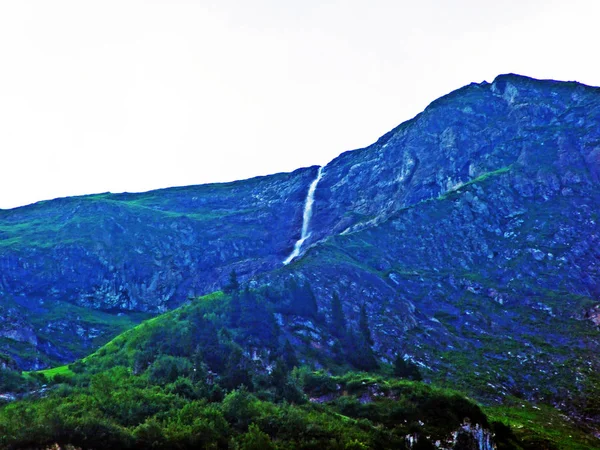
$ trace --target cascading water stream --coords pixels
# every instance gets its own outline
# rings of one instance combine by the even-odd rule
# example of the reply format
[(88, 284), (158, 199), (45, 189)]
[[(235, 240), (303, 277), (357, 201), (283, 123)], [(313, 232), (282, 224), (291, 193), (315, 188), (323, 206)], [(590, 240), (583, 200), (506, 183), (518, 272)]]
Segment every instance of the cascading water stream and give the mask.
[(283, 261), (283, 265), (287, 265), (300, 254), (300, 251), (303, 244), (310, 236), (309, 229), (309, 225), (312, 214), (312, 209), (314, 201), (314, 195), (318, 183), (322, 176), (323, 167), (319, 167), (317, 176), (310, 185), (304, 207), (302, 230), (300, 239), (295, 244), (292, 253)]

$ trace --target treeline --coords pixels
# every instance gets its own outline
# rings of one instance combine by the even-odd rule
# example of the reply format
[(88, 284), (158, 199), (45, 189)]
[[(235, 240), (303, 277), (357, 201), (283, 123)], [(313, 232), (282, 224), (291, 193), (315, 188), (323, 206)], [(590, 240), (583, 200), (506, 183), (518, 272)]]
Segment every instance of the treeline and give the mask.
[[(308, 281), (298, 281), (294, 278), (287, 279), (281, 288), (264, 287), (258, 290), (251, 290), (247, 287), (242, 288), (238, 282), (235, 272), (231, 272), (229, 282), (224, 290), (231, 295), (230, 326), (244, 331), (240, 334), (241, 342), (260, 345), (271, 345), (276, 341), (280, 331), (272, 313), (277, 313), (287, 316), (297, 316), (310, 320), (324, 330), (334, 342), (330, 352), (331, 360), (327, 362), (340, 366), (348, 365), (355, 369), (367, 371), (377, 370), (380, 366), (372, 349), (374, 342), (365, 303), (361, 305), (356, 327), (346, 318), (339, 295), (334, 291), (328, 311), (319, 310), (317, 299)], [(396, 375), (420, 381), (421, 375), (416, 365), (407, 360), (407, 370), (398, 370)]]
[[(361, 306), (359, 323), (356, 329), (351, 327), (345, 316), (338, 296), (334, 294), (331, 310), (326, 314), (318, 308), (315, 295), (307, 282), (299, 284), (291, 278), (279, 292), (271, 288), (251, 289), (247, 286), (240, 286), (233, 271), (224, 294), (216, 294), (202, 298), (183, 308), (161, 316), (159, 322), (152, 320), (138, 327), (131, 333), (126, 333), (127, 341), (122, 349), (113, 344), (100, 350), (97, 357), (88, 358), (86, 365), (89, 371), (97, 372), (121, 364), (130, 365), (135, 374), (148, 370), (152, 380), (169, 382), (178, 375), (187, 375), (191, 371), (199, 377), (206, 373), (219, 377), (220, 385), (229, 390), (243, 384), (251, 389), (255, 382), (252, 374), (273, 366), (281, 367), (288, 371), (298, 365), (308, 347), (283, 330), (276, 319), (276, 313), (285, 318), (298, 317), (311, 320), (323, 333), (323, 342), (334, 341), (332, 346), (324, 345), (316, 355), (314, 351), (309, 357), (320, 358), (322, 364), (328, 367), (349, 368), (368, 371), (379, 369), (379, 365), (372, 349), (373, 341), (365, 307)], [(299, 354), (289, 340), (295, 339)]]
[[(285, 374), (279, 369), (273, 371), (251, 389), (244, 385), (229, 391), (210, 377), (186, 376), (179, 374), (174, 381), (152, 379), (152, 369), (136, 376), (129, 367), (120, 366), (92, 375), (84, 371), (61, 381), (47, 398), (17, 402), (0, 409), (0, 449), (41, 448), (54, 444), (68, 444), (87, 449), (220, 449), (336, 449), (407, 448), (406, 435), (418, 436), (418, 446), (411, 448), (433, 449), (435, 440), (446, 439), (459, 429), (466, 417), (471, 423), (493, 428), (504, 437), (498, 442), (506, 444), (502, 448), (514, 448), (515, 439), (510, 430), (499, 424), (489, 424), (486, 417), (476, 405), (457, 395), (412, 382), (394, 380), (362, 373), (349, 373), (339, 378), (305, 368), (295, 369)], [(289, 402), (286, 390), (293, 390), (295, 398)], [(465, 442), (474, 446), (474, 440), (465, 434)]]

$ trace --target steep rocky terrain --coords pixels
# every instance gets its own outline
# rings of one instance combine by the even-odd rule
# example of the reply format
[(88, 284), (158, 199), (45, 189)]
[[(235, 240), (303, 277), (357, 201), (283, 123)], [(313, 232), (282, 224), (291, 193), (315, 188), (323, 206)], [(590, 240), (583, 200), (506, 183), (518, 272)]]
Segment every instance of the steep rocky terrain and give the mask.
[(61, 199), (1, 212), (0, 286), (5, 294), (48, 300), (65, 300), (83, 306), (108, 310), (127, 310), (164, 311), (179, 304), (189, 296), (218, 288), (232, 269), (244, 274), (268, 270), (278, 265), (287, 249), (291, 247), (295, 230), (290, 224), (300, 212), (306, 185), (311, 181), (312, 171), (307, 169), (288, 174), (281, 174), (233, 183), (169, 189), (141, 194), (105, 194)]
[(219, 289), (232, 269), (245, 277), (277, 267), (293, 246), (297, 223), (302, 221), (302, 203), (315, 171), (302, 169), (290, 174), (280, 174), (232, 183), (168, 189), (141, 194), (104, 194), (55, 200), (0, 212), (0, 312), (4, 320), (0, 324), (0, 350), (13, 355), (24, 368), (40, 367), (85, 356), (95, 341), (95, 348), (131, 325), (121, 314), (128, 311), (127, 319), (135, 321), (146, 316), (129, 312), (157, 313), (176, 307), (189, 298)]
[[(188, 299), (223, 287), (231, 270), (252, 287), (268, 289), (284, 305), (290, 280), (309, 284), (319, 306), (316, 318), (279, 310), (276, 316), (279, 326), (305, 359), (325, 365), (336, 351), (329, 326), (333, 294), (338, 294), (351, 327), (358, 327), (361, 305), (365, 307), (373, 333), (373, 348), (380, 359), (390, 361), (399, 352), (416, 361), (427, 379), (459, 387), (485, 401), (499, 401), (510, 396), (553, 404), (581, 420), (597, 422), (599, 412), (589, 398), (598, 391), (593, 377), (600, 369), (598, 320), (600, 268), (598, 212), (600, 205), (600, 89), (573, 83), (537, 80), (506, 74), (489, 83), (471, 84), (432, 103), (424, 112), (385, 135), (370, 147), (343, 154), (324, 167), (315, 192), (310, 234), (298, 259), (283, 267), (282, 263), (301, 234), (304, 197), (317, 172), (316, 167), (234, 183), (171, 189), (140, 194), (108, 194), (56, 200), (0, 213), (0, 293), (2, 300), (1, 351), (12, 355), (23, 368), (74, 359), (117, 334), (113, 319), (140, 320), (130, 312), (158, 313), (180, 305)], [(79, 333), (72, 314), (54, 314), (45, 328), (36, 320), (59, 306), (70, 312), (79, 307)], [(64, 330), (57, 340), (53, 325)], [(91, 319), (82, 311), (93, 311)]]
[[(600, 258), (598, 214), (600, 203), (600, 90), (572, 83), (559, 83), (509, 75), (499, 77), (491, 84), (469, 85), (433, 103), (420, 115), (387, 134), (369, 148), (344, 154), (326, 167), (315, 194), (312, 243), (317, 242), (294, 266), (262, 277), (276, 284), (291, 276), (308, 280), (315, 289), (322, 311), (328, 313), (333, 292), (340, 294), (349, 316), (358, 321), (359, 305), (365, 304), (374, 327), (375, 347), (381, 356), (391, 357), (400, 350), (433, 371), (432, 376), (453, 384), (458, 382), (481, 397), (501, 398), (510, 394), (560, 403), (585, 404), (589, 377), (600, 369), (597, 315), (600, 291)], [(316, 340), (322, 345), (328, 338), (326, 329)]]
[(377, 223), (402, 209), (439, 196), (483, 175), (513, 166), (520, 173), (514, 184), (517, 195), (529, 198), (545, 198), (560, 193), (564, 198), (583, 189), (586, 196), (590, 194), (589, 189), (599, 182), (600, 170), (598, 89), (577, 84), (535, 80), (515, 75), (500, 76), (492, 83), (471, 84), (433, 102), (424, 112), (388, 133), (371, 146), (360, 151), (346, 152), (327, 165), (320, 183), (315, 212), (315, 239), (353, 229), (364, 223)]

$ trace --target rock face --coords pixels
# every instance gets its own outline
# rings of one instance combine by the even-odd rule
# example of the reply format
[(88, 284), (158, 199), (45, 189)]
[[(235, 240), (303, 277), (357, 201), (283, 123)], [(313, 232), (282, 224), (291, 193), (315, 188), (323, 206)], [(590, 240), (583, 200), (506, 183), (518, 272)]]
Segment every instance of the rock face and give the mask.
[[(318, 173), (316, 167), (234, 183), (170, 189), (140, 194), (108, 194), (56, 200), (0, 213), (0, 298), (17, 304), (3, 328), (5, 349), (22, 339), (43, 355), (47, 350), (33, 341), (40, 331), (27, 319), (39, 304), (66, 304), (114, 313), (138, 311), (159, 312), (175, 307), (190, 297), (223, 287), (231, 270), (236, 270), (242, 281), (279, 286), (292, 277), (310, 283), (322, 315), (327, 321), (333, 292), (339, 295), (351, 327), (357, 324), (360, 306), (365, 303), (378, 357), (390, 360), (400, 351), (418, 363), (429, 378), (470, 389), (479, 398), (498, 399), (510, 395), (574, 404), (588, 374), (600, 370), (600, 336), (595, 321), (600, 290), (600, 256), (598, 214), (600, 207), (600, 90), (578, 84), (536, 80), (507, 74), (491, 83), (471, 84), (432, 103), (424, 112), (385, 135), (370, 147), (342, 154), (325, 167), (315, 193), (310, 235), (299, 258), (284, 268), (281, 263), (301, 234), (303, 205), (309, 185)], [(281, 327), (306, 330), (298, 339), (326, 352), (333, 342), (322, 324), (281, 317)], [(54, 341), (55, 360), (68, 360), (67, 344)], [(87, 331), (63, 335), (81, 343)]]
[(333, 291), (341, 297), (349, 320), (356, 325), (360, 304), (366, 304), (375, 340), (374, 349), (390, 361), (396, 353), (409, 355), (438, 381), (461, 387), (484, 399), (499, 400), (510, 395), (560, 404), (581, 402), (587, 376), (600, 370), (600, 335), (595, 325), (600, 279), (598, 147), (600, 143), (600, 90), (572, 83), (559, 83), (509, 75), (499, 77), (491, 84), (469, 85), (433, 103), (420, 115), (391, 132), (366, 149), (344, 154), (326, 166), (315, 195), (311, 248), (288, 270), (263, 275), (264, 282), (277, 284), (292, 276), (308, 281), (316, 292), (321, 312), (329, 314)]
[[(435, 444), (436, 448), (443, 450), (496, 450), (496, 446), (493, 441), (493, 437), (491, 432), (481, 427), (479, 424), (473, 425), (467, 422), (460, 427), (457, 431), (453, 432), (451, 437), (444, 442), (438, 440)], [(409, 449), (414, 449), (419, 441), (419, 435), (415, 434), (406, 436), (406, 443)]]
[[(0, 212), (0, 349), (10, 353), (28, 369), (85, 356), (98, 333), (105, 338), (95, 342), (96, 346), (123, 329), (113, 326), (119, 312), (139, 311), (157, 313), (176, 307), (192, 296), (208, 293), (220, 288), (234, 269), (242, 279), (278, 267), (299, 236), (306, 189), (317, 173), (316, 167), (232, 183), (168, 189), (141, 194), (104, 194), (55, 200)], [(114, 317), (97, 315), (86, 321), (86, 311), (74, 310), (71, 305), (111, 313)], [(35, 330), (31, 323), (45, 314), (49, 323), (37, 323)], [(38, 360), (36, 353), (50, 357), (46, 362)], [(17, 351), (12, 343), (28, 342)], [(36, 344), (36, 334), (46, 338)]]
[(36, 299), (69, 301), (79, 305), (106, 310), (164, 311), (180, 304), (190, 296), (217, 290), (233, 268), (244, 277), (274, 268), (293, 246), (301, 218), (306, 185), (313, 179), (317, 168), (232, 183), (169, 189), (141, 194), (107, 194), (61, 199), (1, 212), (0, 243), (0, 293)]
[[(598, 89), (577, 84), (535, 80), (515, 75), (499, 76), (493, 83), (472, 84), (435, 101), (421, 114), (388, 133), (371, 146), (362, 150), (345, 153), (327, 165), (317, 191), (313, 236), (313, 240), (383, 221), (398, 211), (452, 191), (481, 176), (505, 168), (513, 168), (519, 175), (513, 184), (516, 194), (527, 198), (538, 197), (568, 196), (597, 184), (600, 172)], [(486, 206), (476, 198), (472, 209), (478, 213), (486, 213)]]

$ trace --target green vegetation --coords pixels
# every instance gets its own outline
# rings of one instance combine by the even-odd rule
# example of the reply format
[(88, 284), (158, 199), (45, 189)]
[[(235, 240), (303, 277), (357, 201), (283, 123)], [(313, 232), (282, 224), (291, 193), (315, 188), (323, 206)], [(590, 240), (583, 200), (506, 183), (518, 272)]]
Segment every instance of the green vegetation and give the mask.
[(451, 194), (455, 192), (458, 194), (460, 194), (462, 190), (472, 185), (477, 184), (483, 183), (491, 178), (509, 173), (512, 169), (512, 165), (510, 166), (503, 167), (491, 172), (487, 172), (461, 185), (441, 196), (440, 198), (443, 199), (449, 198)]
[[(333, 378), (305, 369), (295, 370), (288, 375), (289, 382), (300, 388), (303, 384), (308, 392), (342, 384), (339, 396), (326, 404), (310, 403), (302, 392), (294, 402), (282, 402), (268, 397), (274, 393), (273, 385), (252, 392), (244, 386), (226, 392), (216, 383), (205, 378), (179, 377), (173, 382), (153, 382), (147, 374), (134, 375), (124, 367), (116, 367), (96, 375), (80, 374), (68, 384), (56, 385), (49, 396), (43, 399), (22, 401), (5, 406), (0, 412), (0, 445), (4, 448), (38, 447), (58, 443), (98, 449), (123, 448), (315, 448), (404, 448), (407, 433), (423, 433), (422, 443), (435, 438), (444, 439), (468, 417), (475, 423), (487, 425), (486, 417), (477, 406), (458, 396), (430, 389), (426, 386), (374, 380), (359, 374), (350, 374), (342, 378)], [(365, 405), (360, 398), (377, 386), (395, 399), (385, 397)]]
[[(12, 210), (0, 210), (0, 252), (32, 248), (48, 249), (66, 245), (89, 245), (97, 239), (104, 240), (103, 233), (114, 228), (114, 217), (133, 223), (158, 223), (165, 219), (183, 219), (190, 222), (205, 223), (223, 223), (223, 220), (234, 216), (255, 215), (259, 209), (254, 205), (249, 204), (242, 207), (236, 201), (232, 204), (231, 200), (236, 198), (231, 192), (249, 192), (266, 182), (271, 183), (284, 182), (294, 175), (287, 173), (281, 173), (265, 177), (256, 177), (251, 179), (227, 183), (220, 183), (164, 189), (141, 193), (132, 193), (115, 194), (107, 193), (65, 198), (41, 202)], [(199, 205), (190, 203), (189, 198), (202, 198), (209, 203)]]
[[(18, 377), (12, 371), (12, 383), (22, 391), (37, 389), (42, 383), (51, 383), (44, 398), (34, 396), (3, 406), (0, 410), (0, 447), (10, 449), (27, 447), (40, 448), (57, 443), (97, 449), (114, 448), (181, 448), (224, 448), (331, 449), (406, 448), (406, 436), (417, 436), (420, 448), (430, 448), (436, 440), (445, 441), (467, 421), (496, 433), (496, 441), (501, 449), (534, 449), (536, 443), (561, 437), (549, 436), (544, 425), (528, 426), (525, 434), (516, 421), (514, 408), (488, 409), (489, 418), (476, 404), (455, 392), (408, 380), (420, 378), (419, 370), (410, 362), (398, 357), (393, 368), (382, 367), (380, 373), (347, 371), (356, 360), (342, 358), (338, 376), (299, 365), (295, 350), (270, 318), (278, 305), (270, 300), (275, 293), (238, 287), (227, 294), (220, 292), (200, 298), (181, 308), (145, 322), (119, 336), (88, 357), (76, 363)], [(365, 351), (371, 330), (363, 307), (358, 331), (350, 330), (341, 337), (346, 346), (352, 340), (354, 352)], [(296, 297), (305, 299), (307, 284), (287, 286), (305, 293)], [(237, 324), (232, 323), (232, 309), (238, 302)], [(262, 331), (249, 334), (249, 328), (256, 330), (258, 320)], [(383, 374), (391, 370), (403, 380)], [(299, 308), (311, 316), (312, 308)], [(457, 439), (470, 439), (467, 432)], [(572, 433), (572, 428), (567, 427), (562, 431)]]
[(418, 434), (423, 445), (435, 439), (445, 439), (468, 418), (474, 424), (489, 426), (486, 416), (476, 405), (453, 392), (435, 389), (423, 384), (391, 379), (372, 374), (350, 373), (336, 377), (304, 367), (291, 370), (279, 365), (270, 373), (252, 373), (253, 389), (243, 383), (236, 388), (226, 389), (222, 382), (230, 375), (226, 372), (217, 377), (202, 364), (200, 371), (190, 370), (198, 360), (162, 354), (143, 372), (135, 375), (132, 367), (118, 366), (96, 373), (88, 371), (85, 362), (76, 368), (77, 374), (54, 385), (46, 398), (29, 399), (4, 406), (0, 411), (0, 445), (4, 448), (41, 447), (57, 443), (98, 449), (121, 448), (264, 448), (405, 448), (405, 435)]
[(535, 406), (518, 399), (514, 399), (501, 406), (483, 408), (490, 419), (509, 426), (514, 433), (524, 445), (533, 448), (540, 448), (574, 450), (587, 450), (599, 447), (597, 438), (592, 437), (576, 426), (563, 415), (553, 408), (545, 405)]
[[(295, 238), (303, 200), (316, 167), (241, 182), (170, 189), (139, 194), (102, 194), (41, 203), (0, 213), (1, 302), (0, 393), (0, 406), (0, 448), (45, 448), (58, 443), (90, 448), (403, 448), (416, 439), (415, 448), (477, 448), (469, 431), (456, 435), (456, 447), (447, 441), (464, 426), (493, 433), (498, 449), (593, 449), (600, 421), (600, 332), (598, 328), (598, 233), (597, 132), (597, 97), (584, 95), (587, 88), (553, 84), (545, 95), (538, 82), (505, 75), (492, 85), (469, 86), (433, 103), (425, 114), (396, 128), (369, 148), (342, 156), (328, 167), (326, 180), (318, 187), (310, 239), (301, 258), (284, 267), (280, 263)], [(524, 83), (510, 109), (500, 95), (509, 82)], [(134, 309), (171, 312), (135, 326), (148, 316), (125, 313)], [(16, 367), (58, 367), (19, 375)], [(220, 285), (223, 291), (196, 300), (195, 293), (209, 291)]]
[(68, 367), (70, 366), (60, 366), (53, 368), (39, 371), (34, 373), (42, 375), (48, 380), (53, 381), (58, 377), (63, 377), (63, 379), (67, 379), (74, 375), (74, 372)]
[[(0, 393), (8, 392), (13, 393), (19, 393), (26, 392), (37, 387), (38, 385), (37, 381), (23, 376), (18, 372), (10, 369), (0, 368)], [(0, 406), (3, 402), (3, 400), (0, 396)]]
[[(239, 345), (248, 341), (247, 327), (256, 328), (256, 320), (263, 321), (270, 312), (262, 294), (247, 289), (232, 292), (231, 298), (219, 293), (202, 298), (178, 310), (148, 321), (116, 338), (89, 357), (77, 363), (27, 375), (25, 380), (54, 383), (46, 398), (24, 400), (4, 406), (0, 411), (0, 445), (4, 448), (39, 447), (59, 443), (91, 448), (290, 448), (403, 448), (405, 434), (416, 432), (422, 428), (418, 421), (427, 416), (429, 401), (448, 410), (442, 422), (433, 417), (425, 429), (428, 436), (444, 437), (459, 426), (464, 417), (485, 425), (487, 420), (478, 407), (456, 395), (433, 390), (426, 386), (357, 374), (334, 377), (306, 368), (292, 368), (296, 361), (293, 349), (286, 340), (280, 348), (275, 329), (253, 335), (253, 345), (271, 348), (271, 354), (262, 354), (264, 360), (256, 361)], [(235, 326), (228, 321), (233, 298), (239, 298), (240, 312), (239, 323)], [(329, 394), (328, 398), (311, 404), (308, 397)], [(364, 396), (368, 396), (372, 407), (363, 406)], [(399, 418), (405, 418), (404, 426), (393, 425)], [(370, 396), (382, 397), (372, 402)]]
[(405, 378), (417, 381), (422, 381), (422, 376), (416, 364), (409, 360), (405, 360), (401, 355), (397, 355), (394, 361), (393, 372), (394, 376), (401, 378)]

